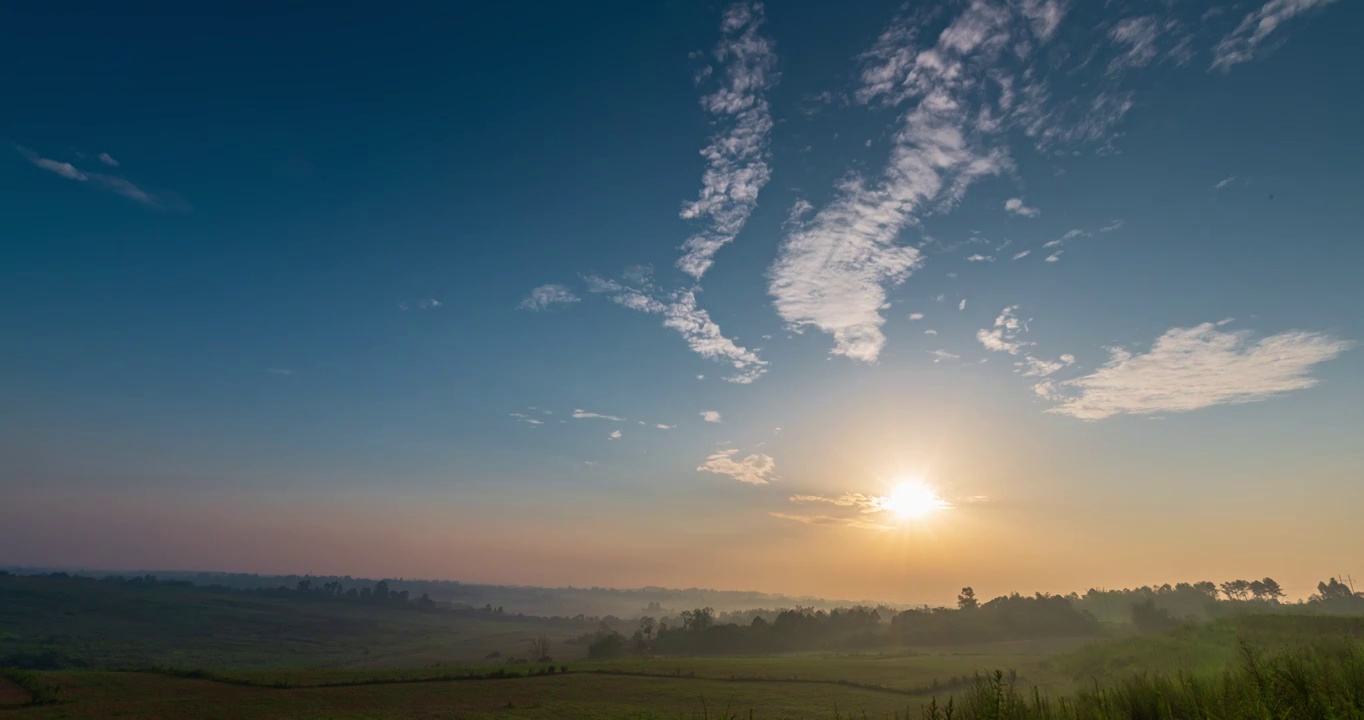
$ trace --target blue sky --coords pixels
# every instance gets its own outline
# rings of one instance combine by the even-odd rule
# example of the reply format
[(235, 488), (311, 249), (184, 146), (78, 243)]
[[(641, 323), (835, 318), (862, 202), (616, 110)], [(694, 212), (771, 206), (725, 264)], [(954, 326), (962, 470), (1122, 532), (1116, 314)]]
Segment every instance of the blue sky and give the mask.
[[(1322, 524), (1361, 501), (1361, 300), (1364, 95), (1354, 86), (1360, 6), (1329, 0), (1189, 4), (977, 1), (920, 7), (881, 3), (598, 4), (592, 7), (364, 9), (206, 5), (176, 16), (155, 5), (4, 14), (0, 27), (6, 103), (0, 156), (0, 395), (4, 400), (0, 562), (399, 574), (526, 583), (705, 585), (907, 600), (946, 598), (964, 583), (1001, 591), (1267, 573), (1303, 588), (1344, 569), (1361, 530), (1327, 535)], [(919, 522), (897, 522), (882, 501), (907, 482), (929, 485), (948, 508)], [(321, 515), (385, 527), (363, 545)], [(526, 526), (576, 539), (549, 549)]]

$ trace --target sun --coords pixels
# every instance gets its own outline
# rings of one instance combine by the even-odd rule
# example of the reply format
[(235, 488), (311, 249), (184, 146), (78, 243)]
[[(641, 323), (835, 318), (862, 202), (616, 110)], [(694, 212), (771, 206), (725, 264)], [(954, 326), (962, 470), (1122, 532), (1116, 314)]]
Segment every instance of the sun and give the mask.
[(882, 507), (901, 520), (921, 520), (938, 511), (950, 506), (923, 482), (915, 481), (898, 483), (890, 495), (883, 500)]

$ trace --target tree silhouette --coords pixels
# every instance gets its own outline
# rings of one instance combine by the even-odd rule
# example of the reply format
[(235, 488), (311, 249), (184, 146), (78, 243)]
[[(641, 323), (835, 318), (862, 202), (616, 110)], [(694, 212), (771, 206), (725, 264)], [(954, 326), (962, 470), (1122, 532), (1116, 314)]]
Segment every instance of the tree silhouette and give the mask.
[(974, 610), (979, 607), (979, 603), (975, 596), (973, 588), (969, 586), (963, 588), (957, 599), (958, 608), (962, 610)]

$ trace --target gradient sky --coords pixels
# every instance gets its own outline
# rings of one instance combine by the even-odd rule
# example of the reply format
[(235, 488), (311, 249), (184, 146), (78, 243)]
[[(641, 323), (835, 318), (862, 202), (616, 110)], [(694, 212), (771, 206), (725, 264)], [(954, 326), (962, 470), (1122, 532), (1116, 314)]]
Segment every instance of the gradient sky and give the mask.
[[(882, 3), (431, 5), (334, 10), (233, 2), (168, 16), (162, 6), (0, 12), (0, 141), (0, 563), (413, 576), (524, 584), (709, 586), (910, 602), (949, 600), (965, 583), (989, 594), (1272, 575), (1297, 596), (1334, 573), (1358, 573), (1364, 498), (1364, 339), (1363, 128), (1364, 4), (1323, 0), (1192, 3), (975, 0), (932, 8)], [(921, 521), (899, 522), (881, 504), (896, 484), (918, 478), (952, 506)]]

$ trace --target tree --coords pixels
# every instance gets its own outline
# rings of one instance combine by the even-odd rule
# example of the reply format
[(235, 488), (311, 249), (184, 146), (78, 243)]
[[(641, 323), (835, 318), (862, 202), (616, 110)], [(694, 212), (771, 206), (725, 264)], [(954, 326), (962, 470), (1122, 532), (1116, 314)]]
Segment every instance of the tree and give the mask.
[(1137, 630), (1144, 633), (1153, 632), (1160, 632), (1176, 626), (1178, 622), (1167, 609), (1157, 607), (1153, 598), (1148, 598), (1144, 601), (1132, 604), (1132, 621)]
[(1222, 592), (1226, 596), (1228, 600), (1244, 600), (1249, 595), (1250, 589), (1250, 582), (1238, 579), (1221, 583), (1220, 587)]
[(714, 623), (714, 612), (713, 608), (707, 607), (688, 611), (684, 611), (681, 615), (684, 630), (694, 632), (702, 631), (711, 627)]
[(529, 641), (530, 647), (529, 656), (538, 661), (548, 661), (550, 654), (550, 641), (545, 635), (539, 635)]
[(962, 610), (974, 610), (979, 607), (979, 603), (975, 596), (973, 588), (969, 586), (963, 588), (957, 599), (958, 608)]
[(639, 631), (646, 640), (652, 638), (655, 627), (655, 621), (653, 617), (645, 616), (641, 618), (639, 625)]
[(1275, 601), (1284, 596), (1284, 592), (1278, 582), (1269, 577), (1265, 577), (1260, 582), (1263, 588), (1263, 596), (1269, 600)]
[(1318, 587), (1318, 596), (1313, 598), (1322, 601), (1345, 599), (1353, 598), (1355, 594), (1349, 585), (1338, 580), (1338, 578), (1333, 577), (1325, 582), (1319, 582)]

